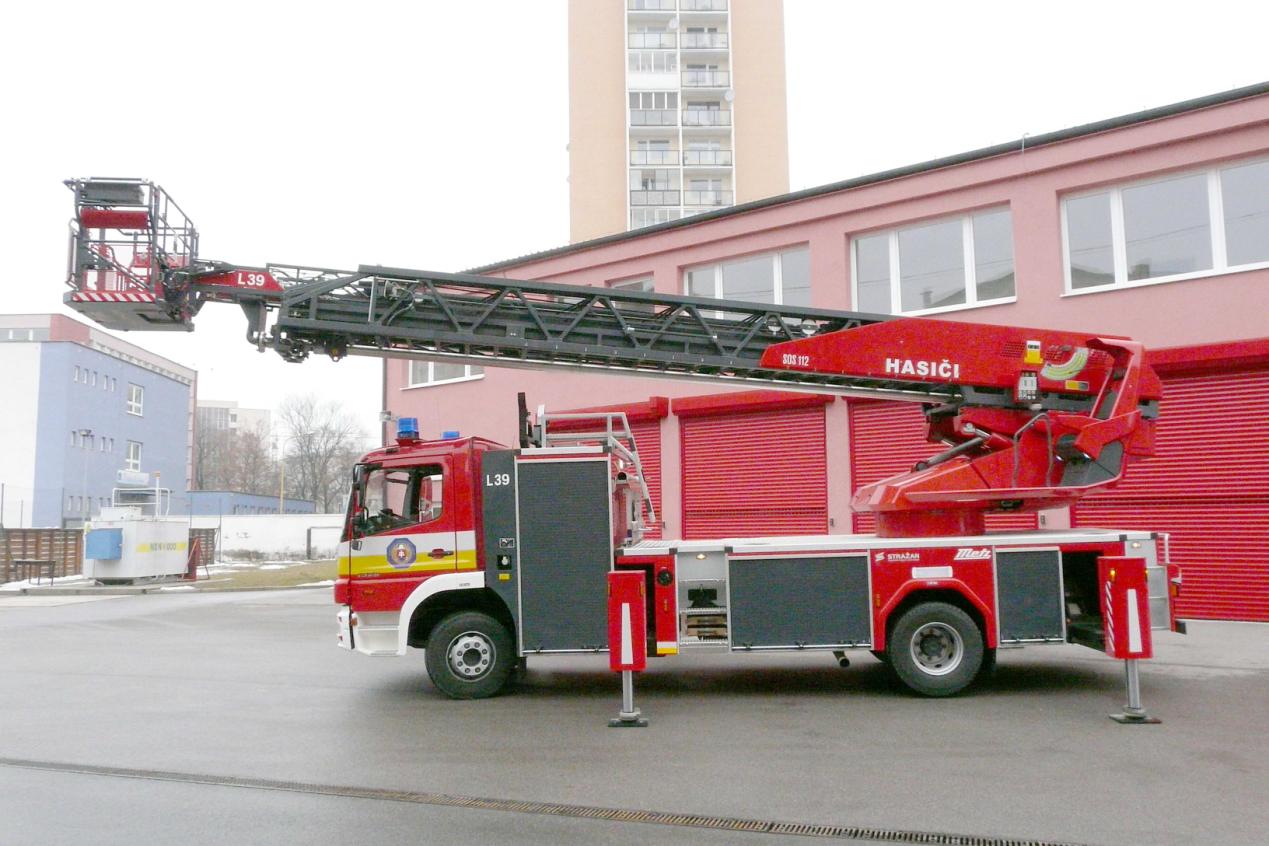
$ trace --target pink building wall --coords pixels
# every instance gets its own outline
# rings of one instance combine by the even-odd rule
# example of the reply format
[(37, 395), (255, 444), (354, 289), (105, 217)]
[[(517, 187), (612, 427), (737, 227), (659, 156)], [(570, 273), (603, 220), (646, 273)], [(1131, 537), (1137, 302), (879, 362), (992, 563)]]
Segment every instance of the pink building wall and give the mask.
[[(809, 245), (814, 307), (851, 309), (850, 237), (935, 218), (1006, 204), (1012, 210), (1016, 301), (940, 313), (937, 317), (954, 320), (1069, 329), (1131, 336), (1154, 348), (1236, 341), (1269, 336), (1269, 269), (1248, 270), (1107, 291), (1065, 294), (1060, 207), (1063, 195), (1177, 171), (1190, 170), (1269, 155), (1269, 93), (1039, 146), (854, 187), (631, 237), (499, 265), (491, 275), (589, 285), (651, 275), (657, 292), (683, 294), (685, 268), (800, 245)], [(483, 379), (425, 387), (407, 387), (408, 363), (385, 362), (386, 406), (396, 414), (418, 416), (425, 438), (450, 428), (511, 443), (515, 433), (515, 392), (526, 391), (531, 404), (559, 410), (640, 401), (655, 395), (678, 397), (720, 392), (712, 384), (551, 371), (486, 368)], [(827, 406), (830, 517), (837, 527), (849, 526), (850, 485), (846, 402)], [(680, 519), (678, 426), (672, 415), (663, 422), (663, 496), (668, 537), (676, 537)]]

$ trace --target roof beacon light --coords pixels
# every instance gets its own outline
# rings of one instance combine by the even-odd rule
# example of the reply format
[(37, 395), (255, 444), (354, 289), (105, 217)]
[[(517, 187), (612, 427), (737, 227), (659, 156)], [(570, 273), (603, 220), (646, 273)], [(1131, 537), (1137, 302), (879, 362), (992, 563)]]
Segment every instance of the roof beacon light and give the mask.
[(461, 435), (458, 430), (447, 430), (442, 432), (442, 440), (450, 440), (459, 439)]
[(398, 419), (397, 441), (415, 441), (419, 439), (418, 419), (414, 417), (402, 417)]

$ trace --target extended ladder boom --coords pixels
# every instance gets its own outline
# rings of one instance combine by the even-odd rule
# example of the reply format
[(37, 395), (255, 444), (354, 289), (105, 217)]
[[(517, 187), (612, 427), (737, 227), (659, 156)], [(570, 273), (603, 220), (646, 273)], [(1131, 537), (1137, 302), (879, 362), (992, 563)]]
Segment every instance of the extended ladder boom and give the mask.
[(159, 186), (141, 180), (91, 179), (68, 181), (76, 196), (65, 303), (111, 329), (192, 329), (193, 318), (206, 302), (237, 303), (248, 316), (248, 339), (260, 349), (273, 348), (291, 362), (312, 354), (417, 357), (510, 367), (559, 367), (925, 402), (930, 440), (948, 449), (908, 472), (859, 491), (855, 508), (877, 511), (882, 534), (980, 533), (983, 511), (1055, 506), (1118, 480), (1129, 457), (1151, 454), (1151, 427), (1160, 388), (1140, 345), (1121, 338), (628, 291), (586, 286), (369, 266), (353, 271), (278, 265), (256, 268), (203, 260), (194, 226)]

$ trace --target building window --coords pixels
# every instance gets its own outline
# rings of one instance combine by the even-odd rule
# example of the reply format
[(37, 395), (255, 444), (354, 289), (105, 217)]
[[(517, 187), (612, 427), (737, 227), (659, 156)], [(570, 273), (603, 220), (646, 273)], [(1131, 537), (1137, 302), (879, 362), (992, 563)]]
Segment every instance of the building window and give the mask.
[(1269, 161), (1257, 161), (1126, 185), (1063, 199), (1062, 212), (1066, 285), (1068, 293), (1194, 278), (1235, 270), (1269, 266)]
[[(611, 290), (622, 292), (654, 292), (653, 280), (651, 276), (611, 281), (607, 284)], [(625, 311), (632, 311), (644, 313), (652, 313), (655, 309), (654, 303), (618, 302), (617, 307)]]
[(678, 59), (678, 53), (661, 50), (630, 50), (628, 54), (628, 70), (632, 73), (672, 73), (677, 72), (679, 66)]
[(142, 443), (134, 441), (127, 441), (127, 452), (125, 462), (125, 469), (132, 471), (139, 471), (141, 468), (141, 461)]
[(128, 386), (127, 407), (127, 413), (138, 416), (143, 416), (144, 394), (144, 390), (142, 386), (130, 383)]
[(73, 382), (80, 382), (80, 368), (76, 365), (73, 369)]
[(1015, 289), (1011, 215), (1008, 209), (997, 209), (854, 238), (852, 256), (855, 308), (862, 312), (889, 314), (925, 313), (1014, 301)]
[(748, 257), (714, 265), (689, 269), (685, 274), (685, 288), (689, 295), (696, 296), (795, 306), (810, 306), (811, 301), (808, 247), (801, 247), (777, 253)]
[(479, 378), (483, 378), (483, 366), (459, 364), (447, 362), (437, 362), (412, 360), (409, 366), (409, 387), (414, 387), (448, 383)]

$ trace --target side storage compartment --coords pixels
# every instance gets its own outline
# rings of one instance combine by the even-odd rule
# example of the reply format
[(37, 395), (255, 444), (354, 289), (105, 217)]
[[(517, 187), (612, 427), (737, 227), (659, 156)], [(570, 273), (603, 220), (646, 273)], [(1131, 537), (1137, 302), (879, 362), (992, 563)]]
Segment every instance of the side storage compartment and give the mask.
[(607, 648), (606, 576), (613, 563), (610, 468), (608, 456), (594, 459), (534, 459), (517, 461), (517, 501), (519, 540), (519, 612), (521, 649), (525, 652), (548, 651), (593, 651)]
[(731, 621), (731, 643), (733, 649), (786, 649), (790, 648), (868, 646), (872, 641), (868, 558), (862, 555), (783, 558), (733, 558), (729, 560), (728, 590)]
[(1066, 638), (1062, 565), (1060, 550), (999, 550), (996, 554), (996, 567), (999, 637), (1001, 643), (1012, 643), (1031, 641), (1062, 641)]

